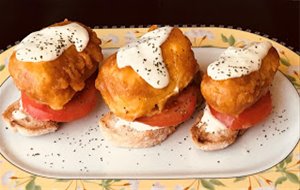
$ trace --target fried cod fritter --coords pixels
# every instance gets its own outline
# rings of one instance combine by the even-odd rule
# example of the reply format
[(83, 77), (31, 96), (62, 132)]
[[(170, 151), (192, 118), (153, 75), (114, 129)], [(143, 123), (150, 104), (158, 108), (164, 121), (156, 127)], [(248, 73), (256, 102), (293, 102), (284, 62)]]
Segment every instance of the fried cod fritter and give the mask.
[[(45, 104), (56, 110), (62, 109), (65, 104), (71, 100), (75, 93), (82, 90), (85, 86), (85, 80), (89, 78), (97, 69), (103, 58), (100, 47), (101, 41), (97, 38), (96, 33), (86, 26), (82, 24), (78, 23), (88, 31), (89, 37), (89, 41), (85, 49), (81, 52), (78, 53), (74, 45), (71, 46), (66, 50), (56, 59), (52, 61), (34, 62), (27, 62), (19, 61), (16, 57), (16, 52), (14, 52), (10, 58), (9, 71), (17, 87), (28, 96), (34, 99), (40, 103)], [(62, 26), (71, 23), (70, 21), (65, 21), (49, 26)]]
[(232, 115), (237, 115), (244, 111), (247, 108), (252, 105), (263, 95), (267, 92), (269, 87), (273, 80), (275, 74), (279, 65), (279, 56), (276, 50), (272, 47), (269, 51), (267, 55), (263, 58), (261, 67), (259, 70), (238, 78), (232, 78), (224, 80), (214, 80), (206, 74), (203, 77), (201, 85), (201, 91), (208, 104), (213, 107), (216, 111), (227, 114)]
[(178, 28), (173, 28), (167, 40), (161, 45), (162, 55), (170, 76), (170, 81), (167, 87), (160, 89), (156, 89), (151, 86), (145, 81), (130, 67), (118, 68), (116, 60), (116, 54), (112, 55), (104, 61), (104, 63), (100, 69), (98, 75), (96, 82), (96, 87), (101, 93), (110, 110), (117, 116), (127, 120), (133, 120), (142, 116), (147, 116), (155, 113), (153, 110), (161, 111), (164, 107), (165, 104), (170, 97), (175, 95), (190, 83), (199, 69), (192, 50), (190, 41), (183, 34)]

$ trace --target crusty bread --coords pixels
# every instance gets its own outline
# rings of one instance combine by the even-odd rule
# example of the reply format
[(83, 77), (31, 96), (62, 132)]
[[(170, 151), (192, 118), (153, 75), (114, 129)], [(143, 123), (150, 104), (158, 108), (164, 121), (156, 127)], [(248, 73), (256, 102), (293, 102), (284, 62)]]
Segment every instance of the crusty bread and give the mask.
[(3, 119), (12, 130), (21, 134), (25, 136), (38, 136), (53, 132), (57, 130), (59, 126), (57, 122), (51, 121), (40, 121), (35, 119), (31, 116), (30, 115), (25, 113), (26, 114), (26, 118), (22, 119), (15, 119), (12, 114), (14, 110), (19, 110), (20, 108), (19, 100), (12, 104), (4, 111), (2, 115)]
[(198, 117), (196, 121), (190, 131), (191, 133), (192, 139), (195, 145), (200, 149), (206, 151), (211, 151), (223, 149), (235, 142), (237, 138), (245, 132), (245, 130), (231, 130), (227, 128), (223, 130), (214, 133), (210, 133), (205, 130), (206, 125), (201, 123), (201, 126), (199, 123), (203, 114), (203, 112), (201, 112)]
[(161, 129), (141, 131), (136, 130), (128, 126), (123, 125), (123, 126), (118, 127), (114, 127), (119, 118), (112, 113), (110, 111), (99, 120), (100, 129), (105, 138), (109, 141), (115, 146), (121, 147), (136, 148), (142, 148), (151, 147), (159, 144), (163, 141), (171, 134), (176, 130), (176, 127), (162, 127)]

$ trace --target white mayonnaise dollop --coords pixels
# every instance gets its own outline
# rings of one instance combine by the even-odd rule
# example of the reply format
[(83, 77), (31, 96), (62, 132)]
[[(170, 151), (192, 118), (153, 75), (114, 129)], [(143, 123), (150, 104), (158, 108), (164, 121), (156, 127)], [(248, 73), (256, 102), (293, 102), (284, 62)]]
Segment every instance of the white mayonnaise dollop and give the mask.
[(20, 100), (19, 102), (20, 106), (18, 110), (14, 110), (12, 113), (12, 115), (13, 119), (18, 120), (20, 120), (25, 118), (28, 116), (24, 113), (23, 108), (22, 101)]
[(126, 126), (134, 129), (138, 131), (142, 131), (153, 130), (161, 129), (163, 127), (151, 126), (140, 122), (134, 121), (127, 121), (120, 118), (119, 117), (115, 125), (115, 127), (117, 127)]
[(213, 116), (208, 105), (206, 105), (203, 115), (200, 122), (197, 125), (197, 127), (202, 127), (200, 126), (204, 125), (205, 131), (209, 133), (215, 133), (219, 131), (221, 131), (227, 129), (227, 127), (221, 122), (216, 118)]

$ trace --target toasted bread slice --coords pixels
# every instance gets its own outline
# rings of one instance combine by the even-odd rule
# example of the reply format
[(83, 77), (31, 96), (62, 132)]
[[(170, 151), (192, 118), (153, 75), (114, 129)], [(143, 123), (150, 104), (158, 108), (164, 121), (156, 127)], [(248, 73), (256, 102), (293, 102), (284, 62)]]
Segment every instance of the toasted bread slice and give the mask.
[(171, 134), (176, 130), (176, 127), (163, 127), (159, 129), (139, 131), (129, 126), (123, 125), (118, 127), (114, 124), (120, 119), (112, 113), (110, 111), (99, 120), (100, 129), (105, 138), (109, 141), (115, 146), (121, 147), (136, 148), (142, 148), (151, 147), (159, 144), (162, 142)]
[(233, 130), (226, 128), (222, 130), (212, 133), (206, 131), (205, 128), (207, 127), (206, 124), (200, 123), (202, 124), (199, 123), (203, 114), (203, 112), (201, 112), (193, 126), (190, 131), (191, 133), (192, 139), (196, 146), (200, 149), (206, 151), (211, 151), (223, 149), (235, 142), (237, 138), (245, 132), (245, 130)]
[(23, 112), (26, 116), (25, 118), (19, 119), (15, 119), (13, 116), (13, 112), (16, 111), (20, 110), (19, 100), (12, 104), (3, 112), (2, 116), (4, 120), (7, 124), (13, 131), (18, 132), (23, 135), (26, 136), (38, 136), (42, 135), (56, 131), (59, 127), (58, 123), (53, 121), (40, 121), (27, 114)]

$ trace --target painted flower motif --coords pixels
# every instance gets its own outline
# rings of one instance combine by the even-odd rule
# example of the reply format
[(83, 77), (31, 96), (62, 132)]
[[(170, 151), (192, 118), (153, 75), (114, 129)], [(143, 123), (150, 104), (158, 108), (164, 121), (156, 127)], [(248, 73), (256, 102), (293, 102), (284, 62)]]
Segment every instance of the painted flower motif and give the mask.
[(211, 40), (214, 39), (214, 34), (211, 32), (206, 30), (200, 29), (192, 29), (186, 32), (185, 33), (185, 34), (191, 41), (195, 39), (196, 38), (201, 38), (205, 36), (207, 38)]
[(125, 34), (124, 39), (125, 37), (125, 43), (127, 44), (133, 42), (137, 40), (137, 38), (134, 32), (133, 31), (129, 31)]
[(14, 174), (14, 172), (12, 171), (8, 171), (6, 172), (2, 175), (1, 180), (3, 186), (6, 186), (10, 183), (11, 179), (11, 178)]
[(4, 65), (6, 65), (10, 62), (9, 61), (10, 56), (9, 56), (5, 58), (4, 61)]
[(264, 179), (264, 180), (260, 178), (256, 181), (258, 182), (260, 186), (271, 186), (269, 185), (273, 186), (273, 182), (267, 179)]
[(139, 180), (129, 180), (130, 185), (130, 189), (133, 190), (138, 190), (139, 188), (139, 182), (140, 184)]
[(85, 190), (83, 188), (79, 186), (79, 187), (76, 188), (76, 190)]
[(241, 38), (237, 38), (235, 39), (236, 43), (233, 45), (236, 47), (242, 48), (254, 42), (252, 41), (247, 39)]
[(254, 42), (248, 39), (240, 38), (236, 38), (237, 41), (244, 44), (244, 45), (248, 45)]
[(286, 75), (296, 88), (300, 94), (300, 69), (299, 65), (290, 65), (286, 67), (287, 69), (286, 74), (288, 75)]
[(107, 43), (118, 44), (119, 42), (119, 37), (115, 35), (111, 34), (105, 36), (104, 37), (103, 35), (102, 40), (104, 44)]
[(6, 57), (4, 60), (4, 64), (0, 64), (0, 71), (4, 70), (4, 68), (8, 65), (10, 56)]
[(276, 190), (276, 187), (274, 186), (263, 186), (265, 187), (261, 187), (254, 189), (257, 190)]
[(288, 74), (296, 74), (296, 72), (299, 76), (298, 72), (300, 71), (300, 66), (298, 65), (292, 65), (288, 66)]
[(174, 187), (174, 190), (184, 190), (183, 186), (177, 185)]
[(162, 185), (158, 182), (157, 182), (153, 184), (151, 190), (165, 190), (166, 188), (166, 187)]

